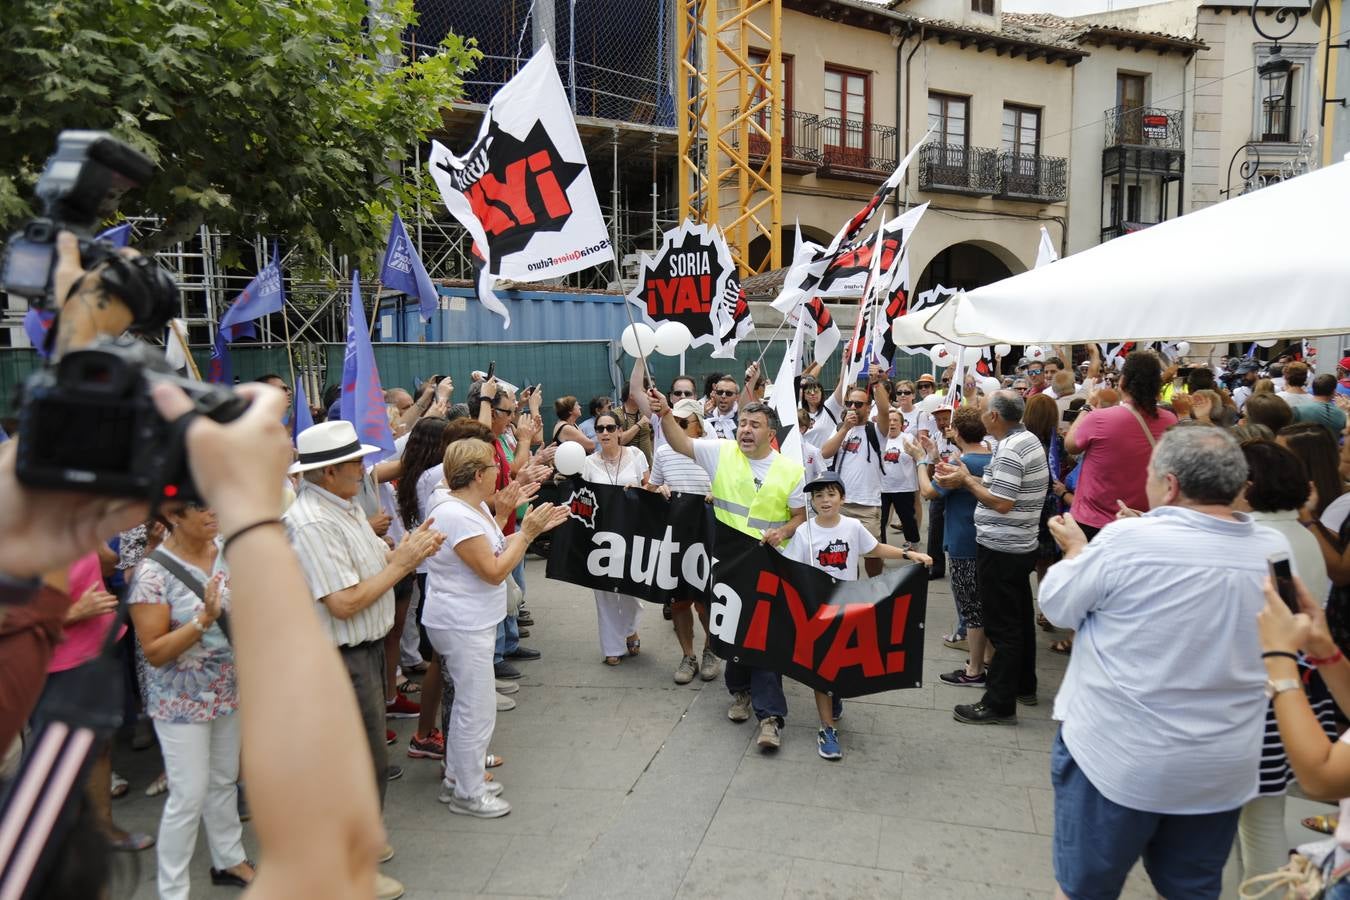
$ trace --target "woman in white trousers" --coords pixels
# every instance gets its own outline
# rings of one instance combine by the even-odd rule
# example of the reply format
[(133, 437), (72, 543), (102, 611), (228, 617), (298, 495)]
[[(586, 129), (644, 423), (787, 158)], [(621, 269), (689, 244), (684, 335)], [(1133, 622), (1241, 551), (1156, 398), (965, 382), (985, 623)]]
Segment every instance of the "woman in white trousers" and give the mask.
[(501, 797), (502, 783), (485, 781), (485, 758), (497, 715), (493, 659), (497, 626), (506, 616), (507, 592), (505, 581), (537, 536), (563, 522), (568, 508), (544, 503), (530, 510), (515, 534), (505, 537), (500, 527), (513, 510), (537, 490), (514, 481), (501, 491), (495, 491), (498, 465), (488, 442), (477, 438), (465, 438), (449, 444), (443, 462), (445, 487), (432, 492), (424, 525), (446, 534), (440, 550), (427, 560), (427, 583), (423, 621), (434, 648), (442, 657), (456, 694), (446, 729), (446, 774), (440, 798), (453, 813), (483, 818), (500, 817), (510, 813), (510, 804)]
[(244, 851), (237, 802), (240, 747), (234, 655), (228, 638), (217, 622), (228, 607), (228, 590), (218, 556), (216, 515), (206, 507), (190, 504), (168, 514), (171, 531), (161, 547), (141, 562), (129, 596), (130, 613), (146, 665), (141, 670), (146, 707), (161, 745), (169, 789), (158, 836), (158, 889), (161, 900), (188, 900), (190, 888), (188, 870), (196, 843), (199, 822), (205, 824), (212, 860), (211, 883), (243, 887), (250, 883), (255, 872)]
[[(622, 445), (617, 419), (610, 412), (596, 416), (595, 427), (599, 449), (586, 459), (581, 474), (584, 479), (593, 483), (617, 486), (641, 486), (648, 471), (647, 459), (638, 447)], [(617, 666), (624, 656), (638, 656), (641, 644), (638, 634), (638, 624), (643, 602), (630, 595), (608, 591), (594, 590), (600, 648), (606, 665)]]

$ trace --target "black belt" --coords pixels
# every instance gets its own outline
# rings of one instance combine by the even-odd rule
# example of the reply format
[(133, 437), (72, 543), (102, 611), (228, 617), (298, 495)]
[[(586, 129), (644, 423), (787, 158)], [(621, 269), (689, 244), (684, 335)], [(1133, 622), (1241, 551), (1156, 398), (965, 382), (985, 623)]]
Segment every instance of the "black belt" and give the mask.
[(383, 639), (377, 639), (353, 645), (341, 644), (336, 647), (341, 652), (353, 652), (377, 647), (383, 645)]

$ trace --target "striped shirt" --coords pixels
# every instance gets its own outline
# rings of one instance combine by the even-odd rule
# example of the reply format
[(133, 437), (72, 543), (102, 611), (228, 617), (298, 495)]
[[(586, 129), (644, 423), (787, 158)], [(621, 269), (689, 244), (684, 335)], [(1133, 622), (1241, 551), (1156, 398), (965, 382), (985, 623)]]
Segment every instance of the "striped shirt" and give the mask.
[[(316, 601), (353, 586), (380, 573), (387, 565), (388, 546), (376, 535), (359, 507), (310, 482), (302, 480), (297, 498), (284, 515), (310, 591)], [(320, 620), (335, 646), (352, 646), (383, 639), (393, 626), (394, 598), (392, 588), (372, 604), (345, 620), (333, 617), (322, 602), (316, 603)]]
[[(1066, 746), (1092, 785), (1111, 801), (1133, 810), (1176, 815), (1204, 814), (1237, 808), (1257, 794), (1268, 703), (1263, 691), (1266, 677), (1257, 630), (1257, 614), (1266, 603), (1262, 589), (1270, 553), (1290, 551), (1285, 537), (1240, 513), (1227, 520), (1187, 508), (1163, 505), (1140, 517), (1118, 520), (1102, 530), (1080, 554), (1052, 565), (1041, 585), (1039, 604), (1051, 623), (1078, 630), (1069, 667), (1053, 706)], [(1272, 759), (1270, 782), (1278, 779)]]
[(977, 544), (998, 552), (1023, 553), (1035, 550), (1038, 545), (1039, 521), (1049, 485), (1049, 472), (1045, 451), (1037, 437), (1019, 425), (998, 442), (992, 459), (983, 472), (982, 483), (995, 497), (1014, 501), (1014, 507), (1005, 515), (981, 503), (977, 504), (974, 516)]
[(678, 453), (674, 448), (667, 444), (659, 447), (656, 451), (649, 482), (653, 486), (668, 485), (673, 492), (682, 493), (692, 493), (705, 496), (711, 492), (711, 480), (707, 472), (691, 458)]

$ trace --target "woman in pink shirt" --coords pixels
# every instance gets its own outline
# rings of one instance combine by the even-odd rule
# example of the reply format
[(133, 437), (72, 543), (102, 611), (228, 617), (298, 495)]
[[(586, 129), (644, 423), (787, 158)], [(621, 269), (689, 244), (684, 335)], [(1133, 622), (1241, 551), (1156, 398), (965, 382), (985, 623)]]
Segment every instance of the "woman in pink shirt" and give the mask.
[[(48, 666), (47, 680), (30, 722), (35, 736), (53, 716), (53, 712), (65, 698), (75, 671), (98, 655), (116, 618), (117, 598), (105, 589), (98, 553), (92, 553), (78, 560), (65, 570), (47, 574), (43, 581), (50, 587), (63, 592), (72, 599), (65, 619), (63, 640), (56, 646)], [(88, 801), (114, 849), (132, 851), (148, 849), (155, 843), (153, 836), (142, 833), (130, 833), (113, 824), (111, 812), (111, 753), (109, 745), (93, 762), (86, 788)], [(127, 628), (124, 624), (117, 635), (119, 639)]]
[(1089, 539), (1114, 519), (1122, 506), (1136, 510), (1147, 510), (1149, 505), (1145, 491), (1146, 472), (1153, 448), (1165, 430), (1178, 422), (1175, 415), (1156, 406), (1162, 381), (1162, 365), (1153, 351), (1136, 351), (1127, 357), (1120, 376), (1121, 404), (1110, 408), (1094, 410), (1078, 417), (1064, 439), (1065, 448), (1071, 455), (1083, 454), (1082, 467), (1070, 511)]

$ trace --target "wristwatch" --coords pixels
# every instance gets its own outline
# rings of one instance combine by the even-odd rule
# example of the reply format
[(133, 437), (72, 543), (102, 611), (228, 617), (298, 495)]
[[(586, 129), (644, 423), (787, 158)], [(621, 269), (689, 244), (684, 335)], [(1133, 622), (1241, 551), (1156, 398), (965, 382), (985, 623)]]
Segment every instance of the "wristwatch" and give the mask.
[(1267, 680), (1265, 688), (1265, 692), (1268, 699), (1272, 699), (1276, 696), (1287, 691), (1298, 690), (1302, 687), (1301, 682), (1295, 678), (1284, 678), (1273, 680)]

